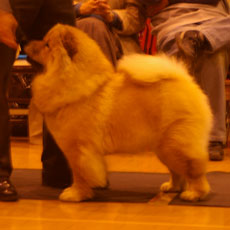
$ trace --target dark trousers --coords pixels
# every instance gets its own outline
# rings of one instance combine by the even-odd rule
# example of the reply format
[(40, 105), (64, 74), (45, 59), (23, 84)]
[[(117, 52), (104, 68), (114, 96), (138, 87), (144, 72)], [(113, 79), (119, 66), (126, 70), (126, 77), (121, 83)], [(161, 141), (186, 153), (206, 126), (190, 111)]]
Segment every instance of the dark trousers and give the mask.
[(58, 180), (60, 183), (69, 184), (71, 183), (72, 179), (72, 173), (70, 169), (67, 161), (65, 157), (60, 149), (55, 142), (52, 136), (48, 130), (45, 123), (44, 122), (43, 129), (43, 150), (41, 159), (42, 161), (43, 168), (43, 172), (42, 177), (43, 175), (43, 180), (50, 181), (54, 181)]
[[(29, 41), (34, 40), (42, 39), (51, 27), (58, 23), (66, 24), (75, 26), (75, 17), (73, 12), (72, 1), (70, 0), (10, 0), (13, 12), (19, 24), (20, 34)], [(9, 75), (15, 56), (15, 52), (4, 45), (0, 43), (0, 117), (0, 176), (10, 176), (12, 170), (10, 153), (9, 128), (9, 114), (6, 93)], [(58, 174), (63, 174), (70, 175), (70, 171), (67, 163), (61, 151), (56, 144), (46, 128), (44, 128), (44, 146), (42, 156), (43, 168), (47, 170), (56, 170)], [(60, 164), (65, 172), (62, 173), (61, 169), (57, 168)]]
[(5, 45), (1, 43), (0, 44), (0, 98), (0, 177), (9, 177), (12, 171), (12, 167), (10, 149), (10, 137), (9, 116), (8, 104), (7, 95), (7, 89), (10, 71), (15, 58), (15, 50), (11, 49)]
[(28, 40), (42, 39), (43, 37), (48, 31), (53, 26), (58, 23), (66, 24), (74, 26), (75, 24), (75, 18), (72, 4), (72, 0), (10, 0), (11, 5), (13, 10), (13, 14), (14, 14), (19, 24), (21, 30), (24, 34)]

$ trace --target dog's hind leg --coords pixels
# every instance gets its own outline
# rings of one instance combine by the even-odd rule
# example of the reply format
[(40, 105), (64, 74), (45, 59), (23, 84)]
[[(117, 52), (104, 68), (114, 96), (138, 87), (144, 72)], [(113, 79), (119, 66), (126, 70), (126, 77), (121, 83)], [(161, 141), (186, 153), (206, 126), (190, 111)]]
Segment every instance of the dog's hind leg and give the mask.
[(186, 163), (188, 164), (186, 176), (187, 187), (185, 191), (184, 191), (180, 194), (180, 198), (184, 200), (191, 201), (203, 200), (208, 194), (210, 191), (210, 186), (207, 180), (206, 175), (206, 171), (205, 167), (207, 162), (203, 159), (191, 159)]
[(185, 181), (184, 177), (181, 176), (174, 172), (175, 171), (170, 170), (170, 179), (169, 181), (162, 184), (160, 188), (161, 191), (164, 192), (180, 192), (184, 190), (186, 185), (185, 186)]
[[(157, 154), (159, 158), (168, 168), (173, 173), (170, 181), (162, 185), (161, 190), (167, 192), (171, 191), (175, 191), (181, 188), (185, 190), (181, 194), (181, 199), (190, 201), (194, 201), (204, 199), (209, 192), (210, 188), (206, 178), (206, 167), (208, 160), (208, 155), (206, 151), (205, 145), (201, 140), (200, 142), (201, 137), (197, 140), (195, 134), (194, 136), (190, 135), (190, 138), (175, 131), (175, 129), (172, 129), (174, 136), (171, 131), (167, 133), (162, 141)], [(181, 178), (185, 178), (185, 184), (181, 183), (180, 185)]]
[[(177, 158), (177, 154), (174, 155), (173, 150), (170, 154), (172, 154), (170, 162), (165, 162), (171, 172), (171, 178), (169, 182), (164, 183), (161, 187), (161, 191), (168, 192), (179, 192), (183, 190), (180, 196), (182, 200), (193, 201), (201, 200), (206, 197), (210, 190), (209, 184), (206, 178), (206, 160), (197, 158), (190, 158), (187, 156), (180, 153), (180, 159)], [(171, 162), (177, 162), (176, 163)]]

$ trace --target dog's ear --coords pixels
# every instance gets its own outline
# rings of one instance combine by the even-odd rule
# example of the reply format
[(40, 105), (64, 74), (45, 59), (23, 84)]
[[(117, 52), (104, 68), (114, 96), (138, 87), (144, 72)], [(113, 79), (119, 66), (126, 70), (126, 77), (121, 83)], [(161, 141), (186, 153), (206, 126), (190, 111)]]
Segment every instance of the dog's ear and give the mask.
[(70, 58), (72, 59), (77, 52), (78, 51), (77, 47), (77, 43), (75, 38), (74, 37), (73, 33), (70, 31), (64, 31), (66, 32), (62, 34), (62, 42), (63, 46), (67, 52)]

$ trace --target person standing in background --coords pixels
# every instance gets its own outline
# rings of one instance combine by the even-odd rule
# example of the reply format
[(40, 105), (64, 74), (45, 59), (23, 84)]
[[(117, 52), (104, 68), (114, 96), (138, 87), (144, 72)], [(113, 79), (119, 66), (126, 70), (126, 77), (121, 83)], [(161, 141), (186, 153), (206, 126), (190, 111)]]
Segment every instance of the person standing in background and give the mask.
[[(22, 36), (26, 38), (26, 41), (42, 39), (49, 29), (57, 23), (61, 23), (75, 26), (75, 17), (71, 0), (32, 0), (0, 0), (0, 16), (1, 20), (0, 33), (0, 112), (0, 201), (14, 201), (18, 200), (18, 193), (10, 180), (10, 176), (12, 172), (12, 166), (10, 148), (10, 138), (9, 117), (9, 113), (7, 97), (7, 87), (11, 69), (14, 61), (15, 60), (16, 50)], [(60, 149), (58, 148), (46, 127), (43, 130), (44, 135), (43, 142), (43, 151), (42, 156), (43, 170), (42, 174), (43, 180), (43, 184), (58, 187), (67, 187), (71, 182), (71, 172), (64, 156)]]

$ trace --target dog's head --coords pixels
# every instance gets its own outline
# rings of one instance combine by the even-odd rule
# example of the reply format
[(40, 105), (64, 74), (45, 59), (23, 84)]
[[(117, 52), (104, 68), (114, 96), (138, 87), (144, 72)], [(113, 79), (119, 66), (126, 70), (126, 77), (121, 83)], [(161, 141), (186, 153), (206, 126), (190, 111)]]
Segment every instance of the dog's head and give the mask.
[(112, 64), (107, 59), (95, 41), (90, 38), (87, 34), (72, 26), (57, 24), (47, 33), (42, 41), (32, 41), (25, 47), (25, 51), (31, 59), (39, 63), (44, 67), (44, 71), (43, 71), (35, 77), (32, 83), (32, 92), (35, 103), (42, 112), (52, 111), (65, 105), (73, 103), (80, 99), (88, 97), (92, 94), (102, 85), (110, 79), (112, 79), (115, 73)]
[(80, 63), (84, 63), (87, 65), (82, 68), (88, 68), (89, 65), (94, 65), (96, 70), (98, 66), (102, 67), (109, 68), (110, 64), (97, 44), (86, 34), (75, 27), (69, 26), (67, 25), (57, 24), (49, 31), (41, 41), (32, 41), (25, 47), (25, 51), (32, 60), (37, 62), (47, 68), (49, 64), (57, 63), (57, 65), (64, 64), (68, 61), (72, 62), (71, 64), (75, 63), (76, 65)]
[(74, 35), (72, 28), (58, 24), (49, 31), (46, 35), (43, 40), (35, 41), (30, 42), (25, 48), (25, 52), (28, 54), (29, 58), (38, 63), (46, 67), (48, 63), (53, 61), (62, 55), (67, 55), (71, 60), (77, 52), (77, 40)]

